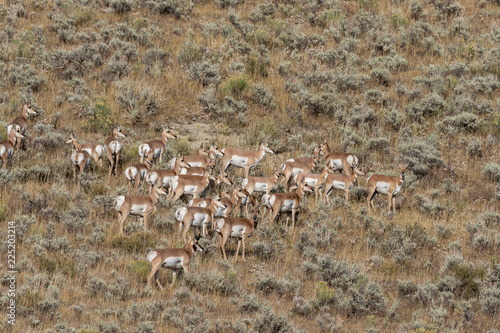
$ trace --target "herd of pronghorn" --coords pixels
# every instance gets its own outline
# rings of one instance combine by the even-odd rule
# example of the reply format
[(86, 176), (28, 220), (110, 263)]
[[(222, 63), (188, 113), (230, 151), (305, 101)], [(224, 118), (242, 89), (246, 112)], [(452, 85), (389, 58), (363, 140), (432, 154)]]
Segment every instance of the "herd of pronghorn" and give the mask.
[[(269, 209), (269, 222), (274, 221), (280, 213), (291, 212), (293, 231), (295, 223), (295, 214), (306, 192), (315, 192), (316, 202), (319, 195), (329, 200), (329, 195), (335, 190), (344, 190), (345, 200), (349, 201), (349, 191), (363, 172), (359, 169), (357, 157), (353, 154), (331, 152), (326, 140), (314, 148), (312, 156), (288, 159), (279, 167), (275, 165), (274, 173), (267, 177), (251, 177), (250, 172), (268, 153), (273, 154), (267, 143), (262, 143), (257, 151), (231, 147), (221, 149), (213, 142), (207, 152), (201, 145), (196, 155), (178, 156), (169, 161), (169, 169), (151, 170), (152, 165), (158, 157), (161, 164), (167, 140), (178, 138), (165, 126), (160, 139), (148, 141), (140, 145), (138, 150), (140, 161), (126, 168), (124, 173), (129, 185), (129, 195), (118, 195), (113, 202), (118, 214), (119, 229), (122, 236), (124, 222), (129, 215), (139, 216), (143, 220), (144, 228), (148, 229), (148, 217), (153, 211), (159, 195), (166, 195), (171, 201), (177, 201), (184, 195), (193, 196), (187, 205), (176, 210), (175, 216), (179, 224), (179, 231), (186, 243), (184, 248), (155, 249), (146, 255), (152, 269), (147, 281), (149, 286), (154, 276), (159, 288), (163, 288), (156, 277), (160, 267), (173, 269), (175, 282), (175, 269), (182, 269), (187, 273), (187, 264), (195, 251), (204, 251), (197, 241), (207, 234), (207, 226), (220, 235), (218, 247), (226, 261), (225, 244), (228, 238), (237, 238), (238, 244), (235, 259), (242, 244), (242, 258), (245, 262), (245, 241), (254, 232), (260, 217), (260, 206), (263, 210), (262, 218)], [(126, 137), (119, 127), (115, 126), (103, 145), (79, 143), (73, 134), (65, 142), (72, 145), (71, 159), (75, 183), (79, 184), (80, 177), (93, 158), (101, 167), (104, 154), (110, 159), (109, 175), (116, 174), (122, 146), (121, 139)], [(400, 176), (392, 176), (375, 174), (367, 178), (368, 195), (367, 204), (375, 209), (372, 199), (376, 193), (388, 194), (389, 211), (395, 212), (395, 196), (400, 190), (405, 178), (406, 166), (401, 166)], [(25, 134), (28, 115), (37, 113), (30, 105), (25, 104), (20, 115), (13, 120), (7, 130), (8, 140), (0, 142), (0, 153), (5, 167), (9, 162), (17, 145), (17, 151)], [(226, 190), (210, 199), (205, 197), (219, 184), (233, 185), (228, 177), (227, 170), (232, 165), (245, 170), (245, 176), (240, 186), (230, 191)], [(274, 186), (281, 181), (286, 187), (290, 181), (296, 184), (285, 193), (270, 193)], [(140, 182), (149, 184), (149, 196), (138, 196)], [(313, 170), (320, 161), (320, 156), (324, 156), (324, 166), (321, 173), (314, 175)], [(188, 240), (187, 234), (190, 227), (201, 229), (195, 237)], [(216, 176), (215, 168), (220, 159), (220, 173)], [(243, 214), (243, 207), (248, 218), (237, 218)], [(260, 201), (255, 195), (261, 193)], [(336, 174), (337, 170), (346, 174)], [(80, 171), (76, 175), (77, 165)], [(321, 194), (320, 187), (324, 188)]]

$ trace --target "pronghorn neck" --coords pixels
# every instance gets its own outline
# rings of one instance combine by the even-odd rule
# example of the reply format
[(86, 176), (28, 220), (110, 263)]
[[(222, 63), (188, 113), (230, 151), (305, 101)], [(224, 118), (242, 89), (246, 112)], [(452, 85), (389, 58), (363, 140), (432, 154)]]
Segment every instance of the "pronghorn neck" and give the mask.
[(82, 144), (79, 143), (76, 138), (73, 138), (72, 143), (75, 148), (75, 149), (80, 150), (82, 148)]
[(211, 212), (212, 217), (213, 216), (217, 210), (218, 208), (218, 204), (217, 206), (216, 202), (214, 198), (208, 208)]
[(166, 146), (168, 140), (167, 133), (163, 132), (162, 133), (161, 140), (164, 146)]
[(404, 184), (403, 183), (405, 179), (405, 172), (401, 172), (400, 177), (400, 184)]
[(266, 153), (266, 149), (265, 149), (264, 145), (261, 145), (256, 153), (256, 159), (259, 161), (263, 159)]
[(274, 174), (272, 180), (273, 178), (273, 183), (275, 184), (278, 180), (280, 176), (280, 172), (278, 171), (277, 170)]
[(232, 204), (234, 207), (238, 201), (238, 197), (237, 195), (238, 191), (236, 188), (233, 192), (232, 196), (229, 199), (229, 200)]
[(27, 109), (27, 105), (24, 105), (21, 113), (21, 117), (26, 121), (28, 118), (29, 113)]
[(195, 252), (191, 240), (189, 240), (185, 245), (183, 249), (188, 253), (189, 258), (191, 258), (191, 257), (194, 253)]
[(176, 163), (174, 164), (174, 168), (172, 169), (177, 176), (180, 172), (181, 172), (182, 168), (181, 162), (177, 159), (176, 158)]
[(301, 185), (297, 188), (296, 192), (299, 198), (299, 201), (301, 201), (305, 193), (304, 186), (305, 185)]
[(153, 189), (153, 192), (152, 190), (149, 196), (153, 204), (154, 206), (158, 200), (158, 194), (156, 190), (157, 189)]

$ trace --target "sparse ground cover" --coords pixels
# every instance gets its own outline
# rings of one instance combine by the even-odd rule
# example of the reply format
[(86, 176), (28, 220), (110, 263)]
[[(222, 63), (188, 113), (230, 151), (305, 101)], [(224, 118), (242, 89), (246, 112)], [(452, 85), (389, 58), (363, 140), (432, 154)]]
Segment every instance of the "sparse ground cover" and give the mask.
[[(17, 221), (17, 326), (6, 323), (7, 292), (6, 260), (2, 259), (1, 330), (9, 332), (344, 332), (498, 332), (500, 303), (500, 110), (499, 105), (500, 9), (498, 0), (433, 0), (429, 1), (383, 0), (335, 1), (151, 0), (53, 1), (7, 1), (0, 5), (0, 140), (7, 139), (6, 127), (28, 101), (40, 114), (29, 119), (26, 145), (8, 169), (0, 170), (0, 223), (6, 231), (8, 219)], [(111, 205), (116, 195), (128, 193), (123, 168), (138, 161), (137, 148), (142, 142), (159, 137), (165, 123), (179, 138), (168, 142), (163, 165), (178, 153), (193, 153), (202, 143), (255, 149), (265, 138), (276, 155), (267, 155), (251, 174), (269, 176), (288, 157), (310, 156), (314, 146), (326, 139), (333, 149), (355, 153), (366, 173), (352, 191), (349, 204), (339, 191), (329, 203), (308, 196), (302, 203), (295, 232), (284, 227), (284, 219), (271, 225), (265, 219), (247, 244), (246, 262), (232, 262), (237, 244), (231, 240), (226, 247), (229, 263), (223, 262), (216, 249), (216, 237), (200, 240), (207, 252), (194, 257), (189, 274), (179, 278), (174, 288), (161, 291), (145, 284), (149, 269), (145, 254), (155, 247), (182, 247), (173, 212), (184, 203), (160, 199), (146, 232), (135, 218), (128, 218), (125, 237), (118, 237), (117, 216)], [(80, 187), (74, 186), (69, 147), (63, 141), (72, 133), (82, 142), (102, 143), (117, 122), (126, 134), (117, 178), (107, 177), (107, 160), (101, 169), (93, 162)], [(409, 166), (395, 215), (388, 214), (385, 196), (375, 198), (377, 212), (368, 214), (366, 203), (366, 177), (374, 173), (397, 175), (399, 162)], [(229, 169), (230, 176), (238, 186), (241, 170)], [(160, 271), (162, 285), (170, 283), (170, 272)], [(1, 249), (6, 258), (8, 237), (2, 237)]]

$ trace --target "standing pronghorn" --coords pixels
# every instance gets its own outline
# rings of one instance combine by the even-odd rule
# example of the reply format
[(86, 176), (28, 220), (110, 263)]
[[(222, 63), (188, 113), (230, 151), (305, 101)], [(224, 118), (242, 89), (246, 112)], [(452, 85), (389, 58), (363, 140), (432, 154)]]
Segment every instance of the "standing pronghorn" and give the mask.
[(288, 184), (290, 178), (295, 179), (295, 176), (300, 173), (311, 173), (315, 166), (319, 160), (319, 159), (316, 155), (313, 159), (306, 163), (302, 162), (287, 162), (283, 163), (280, 167), (283, 177), (282, 183), (286, 185)]
[[(72, 155), (70, 156), (71, 162), (72, 160), (73, 168), (74, 180), (77, 185), (80, 185), (80, 178), (85, 169), (89, 166), (91, 161), (91, 157), (89, 153), (85, 150), (81, 150), (73, 149), (72, 151)], [(77, 164), (79, 166), (79, 170), (78, 179), (76, 173), (76, 168)]]
[(105, 144), (105, 149), (110, 162), (109, 175), (110, 177), (114, 169), (115, 177), (117, 174), (117, 168), (120, 155), (123, 144), (117, 139), (127, 137), (122, 132), (120, 128), (116, 125), (113, 129), (112, 134), (109, 138), (106, 139)]
[(207, 224), (213, 224), (213, 220), (216, 212), (219, 208), (225, 209), (226, 207), (219, 198), (214, 198), (211, 202), (207, 207), (181, 207), (175, 211), (175, 215), (176, 219), (179, 223), (179, 235), (182, 231), (182, 235), (185, 242), (186, 240), (186, 236), (188, 231), (191, 226), (198, 228), (202, 228), (202, 234), (205, 238), (207, 231)]
[(343, 190), (345, 191), (345, 199), (348, 203), (349, 199), (349, 192), (352, 188), (357, 180), (359, 175), (364, 175), (364, 173), (360, 171), (358, 167), (355, 167), (352, 175), (330, 174), (326, 177), (325, 184), (325, 189), (323, 194), (323, 198), (326, 198), (329, 202), (329, 196), (333, 191), (334, 189)]
[(393, 213), (395, 213), (395, 197), (400, 191), (402, 186), (405, 179), (406, 165), (400, 165), (400, 176), (389, 176), (377, 174), (368, 177), (367, 181), (367, 185), (369, 193), (367, 199), (368, 207), (370, 213), (370, 203), (375, 211), (375, 207), (372, 201), (373, 196), (377, 193), (388, 194), (389, 213), (392, 205)]
[(325, 182), (325, 180), (330, 172), (334, 172), (333, 171), (330, 166), (325, 166), (323, 170), (320, 174), (302, 173), (297, 174), (295, 180), (296, 183), (298, 184), (303, 181), (307, 184), (312, 188), (314, 188), (316, 204), (317, 203), (319, 190), (319, 189)]
[(229, 217), (229, 216), (235, 209), (240, 199), (247, 197), (248, 196), (244, 193), (242, 189), (239, 189), (235, 188), (232, 193), (228, 191), (223, 192), (221, 195), (221, 199), (222, 203), (226, 206), (220, 213), (221, 215), (217, 216)]
[(221, 157), (222, 165), (222, 171), (225, 172), (230, 165), (234, 165), (235, 167), (244, 168), (245, 170), (245, 178), (248, 178), (250, 169), (255, 167), (259, 161), (261, 161), (267, 152), (271, 154), (275, 154), (269, 147), (267, 142), (263, 142), (259, 148), (256, 152), (250, 150), (238, 148), (230, 147), (223, 149), (224, 156)]
[(184, 248), (177, 248), (155, 249), (147, 254), (147, 259), (151, 265), (151, 272), (148, 277), (147, 284), (149, 286), (153, 277), (154, 277), (159, 287), (163, 290), (163, 288), (157, 278), (158, 272), (161, 267), (174, 270), (173, 275), (172, 287), (176, 279), (176, 274), (175, 270), (183, 269), (184, 273), (188, 273), (187, 266), (195, 251), (202, 252), (205, 250), (198, 244), (198, 240), (202, 237), (197, 236), (193, 239), (191, 239), (185, 244)]
[(162, 195), (166, 194), (166, 193), (161, 186), (155, 186), (149, 195), (150, 196), (128, 196), (120, 195), (115, 198), (114, 202), (114, 206), (119, 214), (118, 219), (120, 230), (120, 232), (123, 236), (123, 225), (126, 218), (130, 215), (140, 216), (140, 219), (143, 220), (144, 225), (144, 229), (148, 229), (147, 219), (149, 214), (151, 214), (158, 199), (158, 195), (162, 194)]
[(211, 179), (215, 181), (216, 180), (210, 172), (206, 172), (204, 176), (196, 176), (178, 175), (171, 178), (169, 183), (170, 188), (169, 199), (176, 201), (184, 194), (192, 194), (194, 198), (198, 198), (204, 191), (209, 185)]
[(170, 130), (165, 127), (163, 131), (159, 140), (152, 140), (144, 143), (139, 146), (138, 153), (140, 157), (140, 162), (142, 163), (145, 156), (151, 151), (153, 152), (153, 158), (156, 160), (159, 156), (160, 165), (162, 161), (162, 156), (164, 152), (166, 144), (168, 139), (177, 139), (177, 136), (170, 131)]
[[(274, 193), (269, 195), (269, 197), (266, 197), (266, 202), (263, 201), (264, 205), (267, 202), (271, 210), (270, 215), (270, 222), (274, 221), (280, 212), (286, 212), (291, 211), (292, 215), (292, 230), (294, 229), (295, 221), (295, 214), (297, 209), (298, 209), (306, 191), (308, 192), (312, 192), (311, 188), (303, 181), (298, 184), (296, 192), (290, 193)], [(286, 226), (288, 226), (288, 218), (287, 216)]]
[(127, 167), (125, 171), (125, 175), (128, 180), (129, 190), (129, 196), (132, 190), (131, 185), (132, 181), (135, 181), (135, 185), (134, 192), (136, 195), (138, 192), (138, 188), (141, 181), (145, 178), (149, 171), (151, 167), (154, 158), (154, 154), (151, 150), (147, 155), (145, 163), (136, 163), (131, 166)]
[[(211, 161), (215, 161), (216, 158), (225, 155), (218, 147), (215, 143), (212, 143), (207, 156), (203, 155), (199, 155), (199, 149), (198, 151), (198, 155), (188, 155), (184, 156), (185, 162), (191, 167), (200, 167), (206, 169)], [(176, 159), (173, 159), (169, 162), (172, 167)]]
[(3, 160), (2, 167), (7, 168), (7, 163), (10, 161), (13, 154), (14, 148), (17, 142), (21, 140), (25, 136), (21, 132), (20, 125), (13, 125), (13, 126), (8, 134), (8, 140), (0, 141), (0, 156)]
[(286, 160), (286, 162), (297, 162), (308, 163), (312, 162), (315, 158), (318, 158), (320, 154), (320, 150), (321, 144), (317, 144), (313, 150), (313, 157), (297, 157)]
[(102, 158), (104, 155), (105, 149), (103, 145), (97, 144), (91, 144), (79, 143), (73, 134), (70, 134), (69, 138), (64, 142), (67, 144), (72, 144), (75, 149), (78, 150), (83, 150), (88, 152), (99, 165), (100, 166), (102, 166)]
[(275, 171), (273, 175), (269, 177), (250, 177), (242, 179), (242, 187), (247, 190), (250, 195), (253, 195), (253, 192), (262, 192), (269, 193), (278, 180), (282, 173), (279, 168), (275, 167)]
[[(38, 113), (33, 109), (31, 105), (25, 103), (22, 108), (21, 115), (13, 119), (7, 129), (8, 135), (10, 135), (11, 130), (17, 125), (19, 126), (21, 134), (23, 135), (23, 139), (27, 128), (27, 122), (29, 114), (32, 114), (37, 115)], [(18, 161), (19, 159), (19, 149), (21, 145), (21, 140), (17, 140), (16, 149), (16, 151), (18, 155)]]
[(169, 191), (170, 189), (169, 185), (171, 178), (180, 174), (183, 168), (190, 167), (184, 161), (183, 157), (179, 154), (175, 161), (173, 169), (165, 169), (157, 170), (150, 172), (146, 175), (146, 181), (150, 186), (150, 192), (156, 182), (161, 185), (161, 186)]
[(243, 205), (244, 207), (245, 205), (245, 213), (248, 214), (248, 206), (251, 205), (253, 210), (256, 206), (256, 198), (245, 189), (241, 189), (241, 194), (245, 196), (239, 198), (237, 203), (236, 208), (234, 211), (234, 215), (237, 216), (239, 212), (240, 216), (241, 214)]
[(258, 209), (254, 208), (252, 212), (252, 219), (240, 218), (221, 218), (215, 221), (215, 230), (220, 235), (218, 247), (221, 249), (225, 261), (227, 261), (225, 250), (225, 245), (229, 237), (238, 239), (237, 252), (236, 250), (235, 260), (237, 260), (240, 246), (242, 243), (242, 258), (245, 263), (245, 251), (246, 239), (252, 235), (258, 224), (259, 214), (260, 213)]
[(333, 170), (344, 170), (347, 175), (351, 175), (354, 167), (358, 166), (358, 159), (355, 155), (348, 153), (331, 153), (328, 145), (325, 139), (324, 141), (320, 146), (320, 153), (325, 155), (325, 163), (333, 168)]

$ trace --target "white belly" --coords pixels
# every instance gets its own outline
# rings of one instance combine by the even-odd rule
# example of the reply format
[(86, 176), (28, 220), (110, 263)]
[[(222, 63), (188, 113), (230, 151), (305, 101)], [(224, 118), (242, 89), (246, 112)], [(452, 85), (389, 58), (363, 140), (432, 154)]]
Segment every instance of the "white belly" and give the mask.
[(281, 211), (291, 211), (294, 207), (295, 209), (295, 201), (293, 200), (285, 200), (285, 201), (281, 208)]
[(190, 185), (186, 185), (188, 186), (185, 186), (184, 190), (184, 194), (193, 194), (198, 188), (198, 186)]
[(192, 225), (194, 227), (202, 227), (204, 223), (205, 224), (206, 224), (208, 217), (206, 214), (199, 213), (195, 213), (193, 218)]
[(246, 229), (246, 227), (244, 226), (233, 226), (230, 236), (230, 237), (235, 238), (241, 238), (244, 233)]
[(305, 177), (307, 178), (304, 178), (305, 183), (311, 187), (316, 187), (316, 185), (318, 182), (319, 181), (315, 178), (311, 178)]
[(303, 168), (293, 168), (292, 171), (292, 176), (294, 176), (298, 174), (303, 172)]
[(146, 209), (146, 205), (132, 205), (130, 213), (130, 215), (143, 215)]
[(202, 163), (200, 162), (190, 162), (188, 163), (190, 167), (202, 167)]
[(338, 170), (343, 169), (342, 161), (339, 159), (334, 159), (330, 160), (330, 162), (331, 167), (335, 170)]
[(266, 183), (256, 183), (254, 190), (254, 192), (266, 192), (268, 189), (268, 184)]
[(85, 149), (81, 149), (89, 153), (89, 155), (93, 156), (92, 155), (92, 149), (88, 148), (83, 148)]
[(169, 257), (167, 258), (166, 258), (162, 265), (163, 268), (178, 269), (182, 269), (183, 257)]
[(247, 166), (248, 158), (246, 157), (235, 156), (237, 155), (233, 156), (232, 161), (231, 159), (231, 164), (237, 167), (243, 168)]
[(165, 176), (162, 181), (163, 187), (167, 187), (169, 185), (170, 181), (172, 178), (172, 176)]
[(112, 153), (118, 153), (122, 148), (122, 144), (117, 140), (110, 142), (109, 145), (110, 148)]
[(376, 183), (376, 188), (377, 192), (384, 194), (388, 194), (389, 186), (390, 184), (386, 182), (382, 182), (380, 181)]
[(332, 186), (333, 188), (343, 190), (345, 189), (345, 183), (343, 182), (337, 181), (333, 181)]

